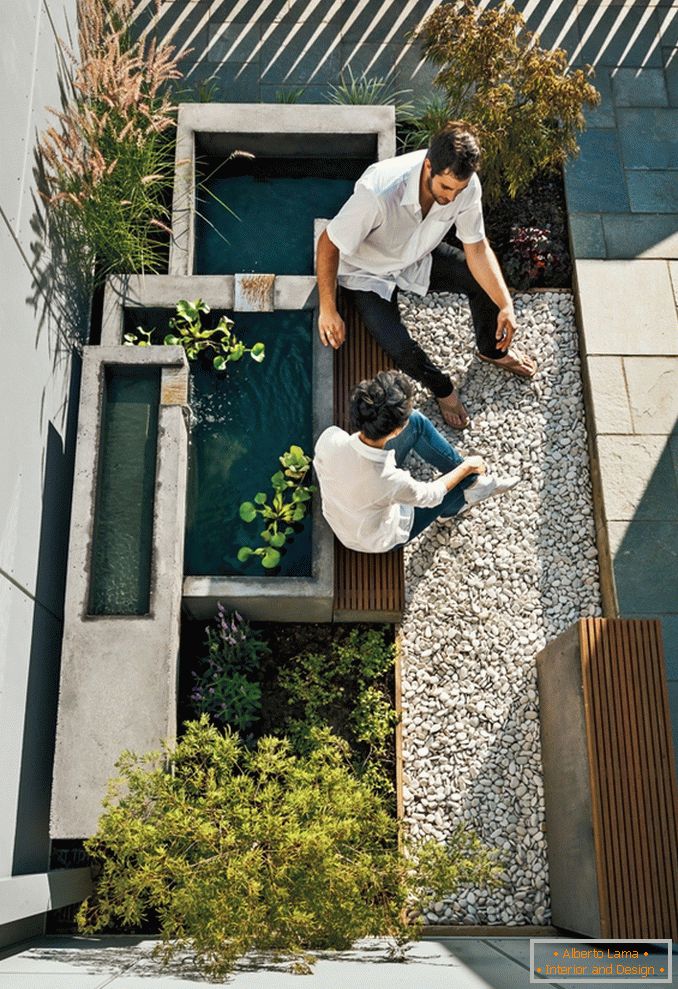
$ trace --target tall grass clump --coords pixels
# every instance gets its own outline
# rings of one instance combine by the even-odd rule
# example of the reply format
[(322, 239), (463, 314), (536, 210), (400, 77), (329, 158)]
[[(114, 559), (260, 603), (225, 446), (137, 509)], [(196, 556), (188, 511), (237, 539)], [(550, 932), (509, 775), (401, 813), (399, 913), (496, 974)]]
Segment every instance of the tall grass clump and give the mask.
[(151, 39), (132, 37), (133, 0), (78, 0), (78, 56), (63, 46), (73, 68), (72, 89), (61, 111), (50, 109), (57, 121), (41, 136), (40, 145), (46, 188), (42, 195), (68, 228), (71, 252), (75, 252), (78, 266), (90, 270), (95, 266), (98, 280), (112, 272), (135, 273), (159, 271), (164, 264), (170, 230), (176, 111), (169, 94), (169, 82), (182, 78), (174, 46)]
[(397, 121), (412, 110), (412, 103), (402, 99), (412, 91), (408, 89), (402, 90), (395, 89), (393, 82), (378, 76), (369, 77), (364, 74), (355, 76), (349, 65), (342, 73), (338, 85), (331, 84), (327, 91), (327, 102), (339, 105), (394, 105)]

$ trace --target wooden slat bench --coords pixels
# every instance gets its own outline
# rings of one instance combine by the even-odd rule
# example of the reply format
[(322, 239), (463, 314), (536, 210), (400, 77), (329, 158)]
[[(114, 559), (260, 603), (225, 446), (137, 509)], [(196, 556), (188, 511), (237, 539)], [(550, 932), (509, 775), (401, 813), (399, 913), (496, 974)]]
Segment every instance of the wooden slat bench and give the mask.
[[(364, 554), (348, 550), (335, 540), (335, 586), (334, 617), (335, 621), (399, 621), (404, 607), (404, 571), (402, 550), (381, 554)], [(352, 388), (361, 380), (373, 377), (378, 371), (393, 368), (394, 364), (367, 331), (357, 313), (340, 290), (338, 306), (347, 328), (346, 343), (335, 353), (334, 372), (334, 422), (344, 429), (349, 430), (349, 399)]]
[(547, 646), (537, 658), (541, 715), (542, 748), (553, 923), (560, 927), (593, 936), (616, 938), (678, 938), (678, 796), (660, 621), (592, 618), (583, 620)]

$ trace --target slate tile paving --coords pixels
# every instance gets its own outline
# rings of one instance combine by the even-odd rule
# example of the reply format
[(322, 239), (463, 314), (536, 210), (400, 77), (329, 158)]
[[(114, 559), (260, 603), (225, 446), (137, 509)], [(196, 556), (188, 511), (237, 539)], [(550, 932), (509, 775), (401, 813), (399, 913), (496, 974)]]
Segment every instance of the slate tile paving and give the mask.
[(678, 108), (646, 107), (635, 108), (621, 107), (616, 110), (623, 164), (626, 169), (657, 169), (678, 167)]
[(607, 257), (611, 259), (650, 258), (678, 258), (678, 214), (653, 215), (652, 214), (605, 214), (601, 216), (607, 250)]
[(580, 156), (567, 164), (566, 171), (566, 191), (568, 210), (575, 213), (596, 211), (607, 212), (626, 212), (629, 208), (629, 203), (616, 130), (595, 128), (587, 130), (580, 138)]
[(574, 256), (592, 259), (604, 259), (607, 254), (602, 218), (600, 214), (571, 213), (568, 218), (571, 241), (571, 248)]
[[(608, 526), (620, 614), (624, 616), (629, 615), (678, 614), (678, 583), (675, 578), (678, 568), (678, 522), (668, 521), (649, 521), (636, 519), (628, 523), (620, 521), (610, 522)], [(676, 721), (676, 708), (672, 712), (672, 722)]]
[(627, 171), (626, 175), (629, 199), (632, 211), (643, 213), (678, 213), (678, 169), (667, 169), (660, 171)]
[(610, 78), (612, 87), (615, 106), (623, 107), (668, 106), (668, 97), (664, 70), (659, 68), (649, 69), (639, 69), (621, 67), (614, 70)]

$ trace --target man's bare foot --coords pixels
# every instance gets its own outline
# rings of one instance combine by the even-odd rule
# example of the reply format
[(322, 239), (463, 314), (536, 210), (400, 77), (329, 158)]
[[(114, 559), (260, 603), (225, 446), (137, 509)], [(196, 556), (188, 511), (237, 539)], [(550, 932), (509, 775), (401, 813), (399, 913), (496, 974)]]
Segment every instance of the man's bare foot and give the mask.
[(536, 362), (532, 357), (514, 352), (497, 359), (493, 359), (483, 355), (478, 352), (477, 356), (481, 360), (494, 365), (507, 372), (523, 378), (532, 378), (536, 372), (537, 368)]
[(437, 399), (442, 415), (446, 424), (455, 429), (461, 430), (467, 427), (470, 421), (468, 414), (460, 400), (458, 391), (455, 387), (450, 395), (445, 397)]

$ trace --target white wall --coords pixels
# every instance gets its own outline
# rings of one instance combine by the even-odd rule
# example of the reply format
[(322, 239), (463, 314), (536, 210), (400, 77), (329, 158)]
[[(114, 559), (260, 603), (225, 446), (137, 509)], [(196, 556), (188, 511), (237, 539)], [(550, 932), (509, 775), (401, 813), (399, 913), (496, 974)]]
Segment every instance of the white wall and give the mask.
[(86, 323), (62, 263), (44, 232), (44, 209), (36, 192), (35, 151), (37, 134), (51, 121), (45, 106), (60, 106), (58, 36), (66, 37), (75, 27), (75, 0), (0, 0), (3, 41), (0, 47), (0, 877), (46, 870), (49, 865), (48, 813), (62, 620), (63, 582), (70, 502), (75, 405), (79, 360), (71, 341)]

